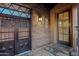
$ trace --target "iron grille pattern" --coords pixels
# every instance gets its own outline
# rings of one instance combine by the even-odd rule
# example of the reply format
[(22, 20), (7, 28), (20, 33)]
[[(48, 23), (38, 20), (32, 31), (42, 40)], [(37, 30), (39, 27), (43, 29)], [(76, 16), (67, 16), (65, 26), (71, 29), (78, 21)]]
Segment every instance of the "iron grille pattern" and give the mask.
[(31, 30), (30, 27), (31, 25), (30, 20), (31, 22), (30, 18), (31, 19), (30, 15), (31, 17), (30, 9), (16, 4), (12, 4), (8, 3), (10, 4), (5, 4), (1, 3), (0, 6), (0, 16), (1, 14), (0, 19), (0, 55), (14, 55), (28, 50), (31, 49), (31, 43), (30, 45), (31, 41), (30, 42), (31, 39), (30, 34)]
[(28, 8), (23, 7), (15, 4), (7, 3), (3, 4), (5, 3), (0, 3), (0, 13), (2, 14), (6, 14), (16, 16), (28, 18), (30, 18), (30, 9)]

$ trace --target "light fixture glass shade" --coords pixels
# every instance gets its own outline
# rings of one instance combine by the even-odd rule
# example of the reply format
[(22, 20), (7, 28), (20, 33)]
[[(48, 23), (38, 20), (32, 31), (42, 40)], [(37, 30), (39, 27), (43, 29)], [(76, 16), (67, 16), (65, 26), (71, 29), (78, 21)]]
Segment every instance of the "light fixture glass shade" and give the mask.
[(42, 21), (42, 17), (41, 18), (40, 16), (39, 21)]
[(39, 17), (38, 20), (38, 24), (42, 24), (42, 17)]

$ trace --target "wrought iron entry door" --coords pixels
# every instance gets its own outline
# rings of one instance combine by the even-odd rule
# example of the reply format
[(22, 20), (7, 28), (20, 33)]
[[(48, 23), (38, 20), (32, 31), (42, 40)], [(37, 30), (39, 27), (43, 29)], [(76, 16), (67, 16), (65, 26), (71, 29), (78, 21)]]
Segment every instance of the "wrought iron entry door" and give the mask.
[(16, 25), (15, 34), (14, 32), (15, 36), (15, 54), (16, 54), (26, 51), (30, 49), (30, 40), (29, 31), (30, 33), (29, 29), (29, 25), (30, 25), (28, 20), (24, 20), (20, 19), (22, 20), (15, 19), (18, 21), (15, 21)]
[(0, 17), (0, 55), (12, 55), (19, 54), (20, 53), (28, 50), (32, 48), (31, 47), (30, 44), (31, 46), (30, 41), (30, 33), (29, 35), (30, 31), (30, 23), (29, 25), (30, 21), (25, 19), (20, 18), (6, 17)]

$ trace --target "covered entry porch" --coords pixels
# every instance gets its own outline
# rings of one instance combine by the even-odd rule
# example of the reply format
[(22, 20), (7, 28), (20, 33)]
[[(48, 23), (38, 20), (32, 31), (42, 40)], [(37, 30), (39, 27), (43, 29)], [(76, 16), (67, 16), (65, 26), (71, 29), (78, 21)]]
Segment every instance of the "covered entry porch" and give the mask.
[[(64, 55), (62, 56), (67, 55), (77, 55), (78, 49), (77, 41), (78, 37), (77, 38), (78, 32), (77, 28), (78, 26), (78, 22), (77, 24), (78, 18), (77, 20), (78, 5), (76, 4), (42, 4), (44, 3), (37, 4), (33, 4), (27, 3), (29, 4), (0, 4), (1, 8), (1, 14), (0, 12), (1, 16), (0, 15), (1, 19), (1, 22), (0, 20), (1, 25), (0, 26), (1, 30), (0, 35), (1, 33), (0, 38), (1, 41), (0, 46), (1, 46), (0, 49), (1, 53), (0, 55), (12, 55), (10, 54), (14, 55), (29, 56), (37, 56), (35, 55), (42, 56), (55, 56), (60, 55), (58, 56)], [(9, 33), (10, 31), (12, 33)], [(2, 29), (5, 28), (7, 29)], [(7, 31), (8, 33), (6, 33)], [(5, 31), (2, 31), (3, 30)], [(7, 37), (9, 38), (6, 38)]]

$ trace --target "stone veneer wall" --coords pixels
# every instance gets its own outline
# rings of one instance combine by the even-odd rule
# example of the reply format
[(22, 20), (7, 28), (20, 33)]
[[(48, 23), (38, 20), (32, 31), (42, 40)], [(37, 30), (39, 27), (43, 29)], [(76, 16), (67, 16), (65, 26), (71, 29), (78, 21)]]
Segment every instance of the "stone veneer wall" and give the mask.
[[(31, 8), (32, 12), (32, 50), (33, 50), (47, 44), (51, 42), (50, 40), (50, 36), (49, 25), (49, 21), (48, 23), (49, 18), (49, 14), (45, 7), (44, 7), (41, 5), (37, 6), (39, 5), (33, 4), (26, 4), (26, 6)], [(40, 25), (38, 22), (39, 17), (40, 17), (42, 17), (42, 21)]]

